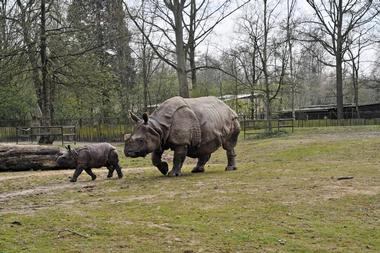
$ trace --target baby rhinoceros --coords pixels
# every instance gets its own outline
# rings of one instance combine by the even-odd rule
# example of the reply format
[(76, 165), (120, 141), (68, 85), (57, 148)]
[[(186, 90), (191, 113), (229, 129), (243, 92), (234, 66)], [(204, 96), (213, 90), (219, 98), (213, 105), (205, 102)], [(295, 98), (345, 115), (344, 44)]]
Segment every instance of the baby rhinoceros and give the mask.
[(88, 175), (91, 175), (92, 180), (96, 180), (96, 176), (91, 169), (94, 168), (107, 167), (109, 171), (107, 177), (111, 178), (115, 169), (120, 179), (123, 175), (119, 163), (118, 154), (115, 147), (107, 143), (100, 143), (98, 144), (92, 144), (82, 147), (74, 149), (71, 149), (69, 144), (66, 148), (67, 150), (61, 155), (57, 157), (57, 164), (61, 167), (73, 168), (75, 171), (70, 181), (75, 182), (84, 169)]

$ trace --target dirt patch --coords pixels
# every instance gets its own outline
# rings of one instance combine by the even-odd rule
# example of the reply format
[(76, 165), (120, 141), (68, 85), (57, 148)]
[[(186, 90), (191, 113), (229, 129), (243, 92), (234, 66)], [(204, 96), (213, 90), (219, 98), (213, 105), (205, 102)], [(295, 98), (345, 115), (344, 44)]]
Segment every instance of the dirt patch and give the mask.
[(380, 186), (365, 186), (367, 187), (361, 186), (350, 186), (334, 185), (330, 185), (325, 187), (323, 191), (325, 193), (322, 195), (324, 199), (338, 199), (346, 196), (353, 195), (366, 195), (373, 196), (379, 194), (380, 194)]
[(12, 198), (16, 197), (34, 195), (38, 195), (53, 192), (51, 191), (63, 190), (61, 189), (72, 188), (85, 187), (89, 185), (91, 183), (82, 183), (79, 185), (75, 185), (72, 183), (62, 183), (64, 184), (59, 184), (44, 186), (40, 186), (29, 189), (17, 191), (2, 193), (0, 195), (0, 202), (3, 202)]
[[(84, 187), (89, 184), (87, 184), (84, 182), (79, 182), (74, 184), (72, 183), (63, 183), (50, 185), (38, 186), (28, 189), (17, 191), (8, 192), (0, 193), (0, 201), (11, 198), (21, 196), (34, 195), (43, 193), (51, 191), (61, 190), (67, 188), (80, 187)], [(17, 175), (18, 172), (15, 171), (16, 175), (11, 175), (7, 173), (9, 175), (2, 176), (0, 173), (0, 181), (3, 181), (23, 178), (32, 177), (44, 177), (60, 175), (70, 175), (73, 173), (72, 170), (60, 170), (58, 171), (41, 171), (21, 172)], [(124, 170), (126, 173), (133, 174), (137, 174), (149, 168), (129, 168)], [(95, 173), (104, 173), (108, 170), (104, 169), (96, 170), (95, 169)]]

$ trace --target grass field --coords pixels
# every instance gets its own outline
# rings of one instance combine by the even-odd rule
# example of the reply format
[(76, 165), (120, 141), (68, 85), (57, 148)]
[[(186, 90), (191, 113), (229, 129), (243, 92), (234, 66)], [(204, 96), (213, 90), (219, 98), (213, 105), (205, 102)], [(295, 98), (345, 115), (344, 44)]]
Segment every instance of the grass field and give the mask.
[[(340, 127), (296, 129), (295, 134), (286, 134), (277, 138), (241, 140), (237, 147), (238, 171), (224, 172), (226, 158), (222, 149), (213, 155), (204, 174), (190, 174), (194, 161), (188, 158), (182, 177), (172, 178), (161, 176), (158, 170), (150, 166), (150, 159), (127, 159), (121, 154), (125, 177), (120, 180), (114, 179), (106, 180), (106, 169), (94, 170), (99, 179), (91, 183), (89, 175), (82, 174), (77, 183), (68, 183), (68, 177), (73, 171), (58, 171), (7, 173), (0, 173), (0, 253), (21, 252), (224, 252), (380, 252), (380, 126), (363, 126), (359, 127)], [(349, 180), (337, 180), (343, 176), (354, 176)], [(170, 161), (171, 152), (165, 156)]]

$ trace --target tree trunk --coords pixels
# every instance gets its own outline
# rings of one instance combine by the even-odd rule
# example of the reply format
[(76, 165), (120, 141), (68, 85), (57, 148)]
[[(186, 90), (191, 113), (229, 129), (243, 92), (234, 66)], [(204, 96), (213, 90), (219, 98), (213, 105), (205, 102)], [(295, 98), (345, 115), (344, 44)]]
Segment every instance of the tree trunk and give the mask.
[(356, 84), (355, 91), (354, 90), (355, 95), (354, 102), (355, 103), (356, 117), (357, 118), (359, 119), (360, 117), (358, 97), (359, 96), (358, 91), (358, 84)]
[(142, 73), (143, 85), (144, 111), (147, 112), (148, 106), (148, 86), (149, 82), (148, 78), (148, 65), (147, 60), (148, 62), (147, 55), (147, 44), (143, 35), (142, 37), (142, 42), (143, 46), (142, 51)]
[(272, 121), (271, 108), (270, 89), (269, 85), (268, 62), (267, 45), (268, 47), (268, 30), (267, 21), (268, 23), (267, 16), (267, 0), (264, 0), (264, 18), (263, 16), (264, 24), (264, 37), (263, 54), (263, 58), (262, 62), (263, 66), (262, 65), (264, 77), (265, 91), (265, 97), (266, 101), (265, 102), (266, 110), (267, 130), (270, 133), (272, 133), (272, 124), (271, 119)]
[(266, 105), (266, 113), (267, 127), (267, 131), (268, 133), (272, 133), (272, 117), (271, 108), (270, 104), (271, 104), (270, 98), (270, 94), (268, 92), (266, 95), (265, 107)]
[(41, 0), (41, 4), (40, 11), (41, 11), (40, 18), (40, 49), (41, 71), (41, 76), (42, 100), (42, 124), (46, 126), (51, 126), (51, 110), (50, 91), (51, 93), (50, 86), (48, 80), (47, 59), (47, 55), (46, 32), (46, 11), (45, 0)]
[(343, 71), (342, 67), (343, 57), (343, 39), (342, 35), (343, 17), (343, 6), (342, 0), (339, 0), (338, 6), (337, 21), (337, 30), (336, 49), (335, 53), (336, 61), (336, 85), (337, 107), (337, 119), (339, 120), (344, 118), (343, 111)]
[(337, 119), (342, 119), (344, 118), (343, 111), (343, 79), (342, 60), (340, 56), (338, 54), (336, 57), (336, 89), (337, 109)]
[(189, 53), (189, 59), (191, 71), (191, 85), (192, 89), (196, 88), (197, 86), (197, 78), (195, 56), (195, 49), (192, 44), (191, 46), (190, 44)]
[(56, 156), (62, 151), (57, 147), (51, 146), (29, 145), (8, 145), (0, 144), (0, 171), (16, 171), (29, 170), (60, 169), (56, 163)]
[(189, 35), (187, 47), (188, 53), (189, 51), (189, 60), (191, 71), (191, 87), (196, 89), (197, 85), (197, 78), (195, 56), (195, 40), (196, 20), (196, 12), (197, 14), (196, 2), (195, 0), (191, 0), (190, 2), (191, 8), (190, 7)]
[(352, 60), (353, 66), (352, 65), (353, 70), (353, 74), (352, 79), (354, 91), (354, 101), (356, 114), (356, 118), (360, 118), (359, 105), (359, 80), (358, 82), (359, 77), (358, 68), (356, 65), (354, 60)]
[[(7, 47), (5, 47), (7, 39), (6, 38), (6, 24), (7, 26), (6, 17), (6, 7), (7, 7), (5, 2), (2, 2), (0, 6), (0, 50), (3, 50)], [(1, 58), (0, 60), (1, 62)]]
[(255, 111), (255, 103), (254, 94), (254, 90), (251, 90), (251, 96), (250, 98), (251, 108), (250, 112), (251, 110), (251, 119), (254, 119)]
[[(17, 5), (18, 5), (21, 11), (21, 21), (22, 37), (23, 41), (26, 46), (26, 53), (30, 64), (32, 68), (31, 72), (34, 88), (36, 93), (38, 110), (42, 112), (43, 114), (43, 104), (41, 84), (38, 62), (37, 58), (35, 54), (36, 49), (33, 45), (35, 44), (33, 43), (32, 42), (32, 38), (30, 38), (30, 24), (28, 24), (27, 19), (27, 12), (26, 8), (22, 5), (21, 1), (17, 1)], [(41, 122), (38, 123), (41, 124)]]
[(183, 32), (183, 22), (182, 24), (183, 17), (183, 13), (182, 13), (184, 2), (179, 0), (175, 1), (173, 12), (175, 20), (175, 30), (176, 44), (177, 66), (177, 73), (179, 84), (179, 95), (185, 98), (190, 98), (186, 69), (186, 53), (184, 45)]

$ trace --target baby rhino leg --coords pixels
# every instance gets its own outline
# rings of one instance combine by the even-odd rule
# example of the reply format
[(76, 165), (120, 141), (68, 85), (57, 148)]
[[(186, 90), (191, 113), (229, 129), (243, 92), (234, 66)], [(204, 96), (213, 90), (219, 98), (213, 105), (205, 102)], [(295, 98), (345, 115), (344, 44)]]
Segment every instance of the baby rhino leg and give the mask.
[(109, 172), (108, 171), (107, 178), (112, 178), (114, 170), (115, 170), (113, 166), (111, 165), (107, 165), (107, 168)]
[(118, 154), (116, 150), (112, 150), (109, 155), (109, 164), (110, 164), (112, 168), (110, 169), (108, 166), (109, 172), (108, 177), (112, 177), (113, 172), (115, 169), (118, 175), (118, 178), (122, 178), (123, 176), (120, 165), (119, 166), (119, 161)]

